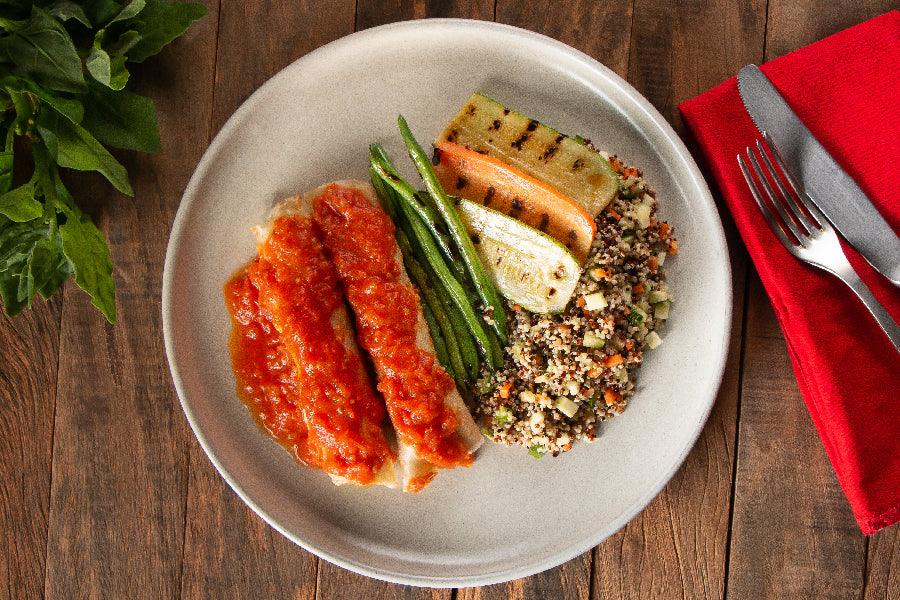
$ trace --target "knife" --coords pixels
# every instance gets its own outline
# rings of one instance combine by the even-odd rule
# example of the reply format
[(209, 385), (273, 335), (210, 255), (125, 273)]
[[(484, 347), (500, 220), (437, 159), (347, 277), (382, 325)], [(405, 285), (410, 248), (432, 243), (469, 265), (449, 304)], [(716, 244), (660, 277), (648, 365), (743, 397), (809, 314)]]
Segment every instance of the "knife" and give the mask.
[(879, 272), (896, 285), (900, 286), (900, 240), (859, 186), (840, 166), (800, 120), (764, 73), (755, 65), (748, 65), (741, 69), (737, 77), (739, 92), (744, 105), (759, 130), (768, 132), (794, 175), (798, 178), (813, 201), (848, 242)]

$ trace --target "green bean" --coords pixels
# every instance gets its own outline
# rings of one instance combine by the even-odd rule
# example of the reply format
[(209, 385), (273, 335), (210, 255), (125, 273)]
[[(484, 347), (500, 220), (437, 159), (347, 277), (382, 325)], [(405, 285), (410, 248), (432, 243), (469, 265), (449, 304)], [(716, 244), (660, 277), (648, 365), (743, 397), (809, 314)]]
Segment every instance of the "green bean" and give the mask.
[(459, 383), (458, 375), (450, 361), (444, 336), (431, 309), (427, 303), (423, 302), (421, 305), (424, 319), (428, 328), (438, 362), (441, 365), (448, 370), (450, 375)]
[[(447, 362), (441, 362), (445, 367), (449, 365), (448, 369), (455, 380), (464, 386), (467, 379), (467, 371), (460, 350), (457, 337), (438, 295), (428, 280), (427, 274), (422, 266), (414, 257), (410, 242), (408, 238), (401, 228), (396, 231), (398, 244), (403, 254), (406, 267), (411, 279), (420, 291), (422, 299), (423, 313), (426, 305), (438, 324), (444, 343), (447, 356)], [(434, 333), (432, 329), (432, 337), (434, 342)], [(431, 322), (428, 329), (432, 327)], [(435, 345), (437, 351), (437, 343)]]
[(413, 231), (413, 235), (421, 246), (423, 256), (432, 268), (438, 280), (463, 315), (467, 327), (473, 336), (481, 354), (492, 368), (499, 368), (498, 358), (491, 348), (489, 339), (483, 327), (483, 321), (475, 312), (458, 280), (452, 275), (428, 230), (415, 211), (410, 205), (417, 202), (413, 199), (414, 191), (410, 185), (396, 174), (390, 174), (380, 162), (374, 162), (373, 166), (385, 183), (396, 191), (400, 206), (400, 210), (406, 217)]
[[(480, 359), (475, 342), (466, 324), (464, 316), (452, 299), (441, 286), (437, 286), (436, 290), (438, 301), (442, 303), (451, 328), (456, 334), (460, 354), (468, 376), (474, 381), (478, 375), (480, 364)], [(484, 329), (486, 334), (490, 331), (488, 327)], [(488, 364), (494, 364), (489, 359)]]
[(424, 302), (429, 302), (444, 334), (449, 356), (453, 363), (453, 369), (459, 372), (458, 381), (464, 382), (460, 386), (465, 388), (464, 381), (467, 375), (473, 381), (477, 378), (480, 363), (478, 353), (470, 332), (460, 311), (438, 283), (437, 276), (426, 260), (424, 265), (414, 258), (424, 253), (422, 249), (413, 246), (416, 239), (407, 220), (404, 215), (399, 214), (399, 199), (396, 191), (385, 183), (373, 166), (369, 168), (376, 191), (383, 199), (386, 209), (397, 224), (396, 238), (407, 265), (407, 270), (421, 292)]
[(506, 314), (499, 295), (493, 283), (489, 278), (459, 215), (437, 179), (429, 159), (422, 148), (415, 139), (406, 121), (401, 115), (397, 118), (402, 136), (412, 159), (429, 192), (435, 200), (437, 210), (443, 218), (455, 242), (484, 306), (492, 310), (492, 326), (504, 344), (507, 340)]
[[(422, 202), (418, 194), (416, 194), (416, 201), (412, 206), (429, 229), (455, 277), (462, 281), (467, 277), (465, 265), (461, 261), (454, 249), (454, 242), (448, 234), (440, 230), (442, 219), (433, 207)], [(381, 144), (377, 143), (370, 146), (370, 161), (382, 164), (389, 173), (399, 176), (393, 163)]]

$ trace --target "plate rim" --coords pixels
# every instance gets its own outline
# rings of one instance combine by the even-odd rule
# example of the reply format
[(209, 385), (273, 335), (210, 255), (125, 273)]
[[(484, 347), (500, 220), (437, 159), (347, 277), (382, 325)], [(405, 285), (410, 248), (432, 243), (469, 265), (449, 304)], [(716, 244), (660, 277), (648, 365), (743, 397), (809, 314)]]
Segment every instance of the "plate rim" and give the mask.
[[(700, 436), (712, 410), (723, 379), (730, 341), (733, 306), (733, 282), (727, 243), (719, 214), (707, 183), (689, 150), (672, 127), (642, 94), (612, 70), (585, 53), (546, 35), (511, 25), (484, 20), (451, 18), (432, 18), (395, 22), (355, 32), (333, 40), (295, 59), (259, 86), (234, 112), (216, 134), (199, 161), (185, 189), (173, 222), (165, 256), (162, 286), (162, 310), (164, 342), (171, 375), (180, 403), (194, 435), (219, 474), (245, 503), (268, 524), (294, 543), (318, 557), (348, 570), (373, 578), (399, 584), (433, 588), (442, 588), (490, 585), (536, 574), (567, 562), (596, 546), (622, 528), (645, 509), (679, 470)], [(466, 576), (421, 576), (375, 568), (334, 554), (307, 541), (284, 527), (249, 495), (219, 461), (190, 405), (183, 378), (178, 365), (173, 324), (169, 316), (173, 300), (173, 279), (178, 243), (183, 236), (191, 201), (231, 134), (278, 83), (295, 69), (324, 53), (332, 52), (343, 46), (390, 34), (394, 30), (423, 29), (447, 26), (482, 29), (488, 32), (501, 32), (551, 47), (575, 60), (617, 86), (657, 128), (685, 168), (694, 192), (698, 193), (708, 217), (716, 226), (712, 239), (722, 250), (725, 259), (719, 263), (719, 277), (728, 284), (717, 326), (725, 333), (715, 354), (717, 360), (709, 386), (710, 395), (685, 445), (671, 464), (630, 508), (600, 530), (595, 536), (529, 564)]]

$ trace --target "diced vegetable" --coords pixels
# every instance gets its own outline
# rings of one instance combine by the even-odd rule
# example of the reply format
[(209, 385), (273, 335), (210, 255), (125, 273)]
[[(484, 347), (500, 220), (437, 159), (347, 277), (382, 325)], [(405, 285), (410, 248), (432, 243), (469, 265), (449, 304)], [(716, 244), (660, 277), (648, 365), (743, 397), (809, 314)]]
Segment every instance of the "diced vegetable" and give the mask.
[(666, 291), (660, 290), (654, 290), (649, 293), (648, 297), (648, 301), (653, 304), (664, 301), (668, 299), (668, 295)]
[(524, 309), (537, 313), (553, 313), (562, 311), (571, 297), (580, 274), (579, 263), (571, 253), (554, 239), (512, 218), (471, 201), (460, 199), (458, 205), (459, 213), (474, 243), (476, 250), (501, 294)]
[(606, 340), (597, 336), (591, 332), (587, 332), (584, 336), (583, 341), (583, 345), (590, 348), (600, 348), (605, 347)]
[(548, 185), (522, 172), (497, 158), (484, 155), (454, 143), (441, 141), (436, 144), (434, 163), (435, 172), (444, 189), (457, 196), (477, 202), (521, 221), (553, 237), (568, 248), (582, 264), (587, 259), (596, 231), (595, 221), (583, 208)]
[(602, 292), (598, 292), (590, 294), (584, 296), (585, 304), (584, 308), (589, 311), (596, 311), (607, 307), (607, 300)]
[(636, 326), (643, 322), (647, 317), (647, 313), (643, 309), (638, 306), (632, 306), (631, 311), (628, 315), (628, 320), (630, 324)]
[(637, 205), (634, 210), (634, 219), (636, 224), (642, 229), (648, 228), (650, 223), (651, 205), (642, 203)]
[(669, 310), (671, 302), (670, 300), (666, 300), (652, 304), (653, 305), (654, 318), (659, 319), (667, 319), (669, 315)]
[(504, 406), (500, 406), (494, 413), (494, 420), (501, 422), (510, 422), (514, 420), (513, 414), (508, 408)]
[(563, 396), (556, 397), (556, 399), (554, 406), (558, 410), (570, 418), (573, 418), (577, 412), (579, 407), (576, 403), (567, 397)]
[(584, 208), (593, 218), (604, 209), (618, 191), (619, 180), (610, 163), (600, 154), (581, 142), (507, 108), (483, 95), (475, 93), (439, 136), (438, 141), (449, 141), (503, 160), (523, 172), (549, 185)]
[(656, 331), (652, 331), (647, 334), (645, 341), (650, 348), (653, 349), (657, 348), (662, 342), (661, 338)]

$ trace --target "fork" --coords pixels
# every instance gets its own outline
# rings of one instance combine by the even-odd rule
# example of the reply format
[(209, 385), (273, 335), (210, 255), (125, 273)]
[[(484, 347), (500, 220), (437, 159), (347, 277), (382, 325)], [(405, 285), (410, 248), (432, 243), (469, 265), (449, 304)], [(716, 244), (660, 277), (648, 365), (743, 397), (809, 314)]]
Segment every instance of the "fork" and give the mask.
[[(772, 231), (789, 252), (797, 258), (831, 273), (847, 284), (870, 312), (896, 349), (900, 352), (900, 329), (848, 262), (834, 229), (812, 201), (786, 165), (768, 133), (762, 132), (763, 142), (756, 140), (756, 154), (751, 147), (747, 147), (746, 156), (739, 154), (737, 159), (743, 175), (758, 206)], [(765, 199), (774, 207), (780, 218), (774, 217)], [(770, 155), (778, 166), (777, 170), (770, 159)], [(777, 192), (770, 182), (774, 182)]]

